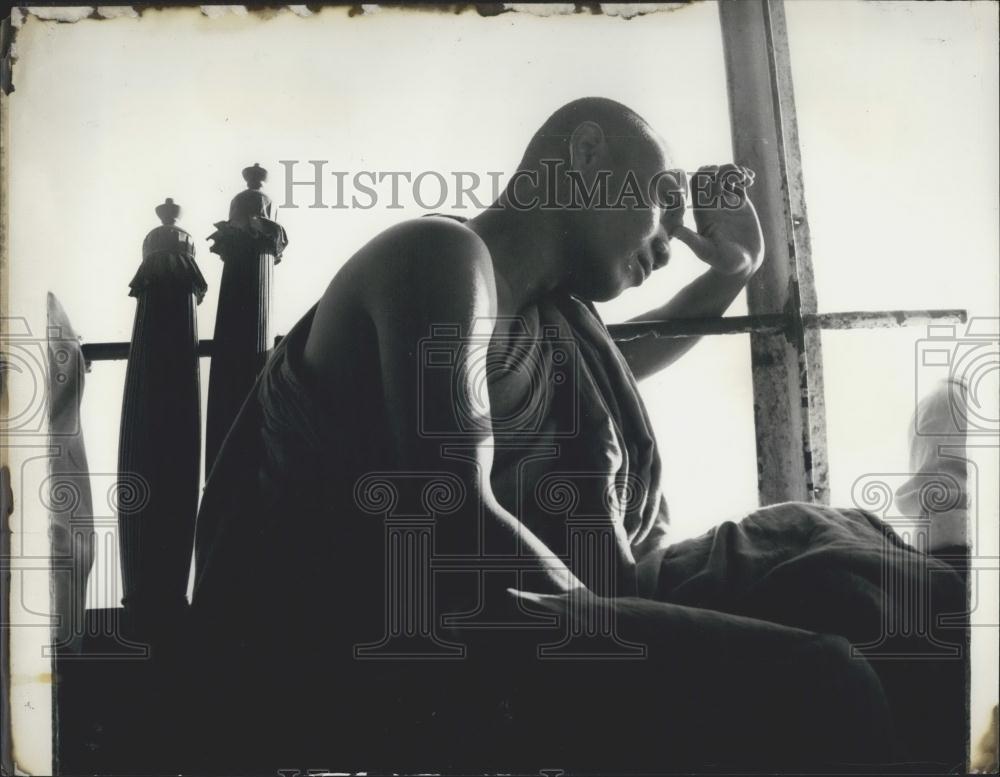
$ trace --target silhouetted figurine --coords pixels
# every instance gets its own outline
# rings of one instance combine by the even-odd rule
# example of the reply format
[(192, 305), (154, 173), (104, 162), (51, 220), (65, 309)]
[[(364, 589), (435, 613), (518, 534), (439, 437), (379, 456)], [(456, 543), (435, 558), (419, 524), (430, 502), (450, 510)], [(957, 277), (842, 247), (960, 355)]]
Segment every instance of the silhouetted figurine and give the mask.
[(87, 368), (79, 340), (59, 300), (50, 292), (47, 297), (49, 387), (48, 408), (49, 434), (55, 446), (55, 455), (51, 458), (48, 500), (50, 515), (49, 527), (52, 551), (51, 595), (54, 614), (53, 645), (60, 654), (79, 653), (83, 643), (87, 584), (95, 556), (94, 512), (89, 471), (80, 414)]

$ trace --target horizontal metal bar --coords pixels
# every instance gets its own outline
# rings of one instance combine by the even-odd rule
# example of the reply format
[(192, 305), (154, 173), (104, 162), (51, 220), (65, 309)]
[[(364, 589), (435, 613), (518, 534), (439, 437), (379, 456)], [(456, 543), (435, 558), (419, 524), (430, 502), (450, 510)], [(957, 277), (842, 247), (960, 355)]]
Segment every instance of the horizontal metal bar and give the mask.
[[(85, 362), (103, 361), (128, 360), (130, 349), (130, 342), (100, 342), (98, 343), (83, 343), (81, 347)], [(198, 349), (199, 356), (212, 356), (213, 339), (199, 340)]]
[(609, 333), (616, 342), (624, 342), (647, 336), (659, 338), (674, 338), (705, 335), (722, 335), (755, 332), (781, 332), (786, 326), (786, 316), (782, 314), (764, 314), (766, 315), (724, 317), (708, 319), (682, 318), (658, 321), (633, 322), (608, 325)]
[(890, 328), (921, 325), (933, 322), (945, 322), (966, 323), (968, 316), (967, 311), (960, 309), (947, 309), (943, 310), (920, 310), (870, 311), (826, 313), (803, 317), (806, 326), (827, 330), (829, 329)]
[[(607, 327), (616, 342), (623, 342), (647, 336), (662, 338), (750, 333), (772, 333), (784, 331), (787, 325), (787, 317), (783, 314), (765, 314), (753, 316), (739, 316), (705, 319), (699, 318), (612, 324)], [(891, 328), (924, 324), (932, 322), (948, 322), (965, 323), (968, 317), (966, 310), (956, 309), (933, 310), (864, 311), (827, 313), (802, 316), (805, 327), (825, 329)], [(128, 358), (130, 346), (129, 342), (82, 343), (83, 356), (86, 362), (124, 360)], [(199, 340), (199, 356), (212, 356), (213, 339)], [(275, 345), (282, 339), (280, 335), (275, 338)]]
[[(783, 314), (762, 314), (751, 316), (739, 316), (710, 319), (680, 319), (614, 324), (608, 326), (609, 333), (616, 342), (624, 342), (647, 336), (662, 338), (676, 338), (694, 336), (751, 333), (773, 333), (785, 331), (789, 325), (788, 317)], [(805, 314), (801, 317), (804, 328), (826, 330), (892, 328), (925, 324), (935, 321), (965, 323), (968, 317), (966, 310), (956, 309), (932, 310), (862, 311), (813, 314)]]

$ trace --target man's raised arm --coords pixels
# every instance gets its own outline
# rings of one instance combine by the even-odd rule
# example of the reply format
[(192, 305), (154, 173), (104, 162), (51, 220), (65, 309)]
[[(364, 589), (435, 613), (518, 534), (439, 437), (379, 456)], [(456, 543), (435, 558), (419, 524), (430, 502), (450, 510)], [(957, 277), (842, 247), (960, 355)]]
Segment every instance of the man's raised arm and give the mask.
[[(694, 202), (693, 210), (698, 231), (694, 232), (680, 223), (684, 209), (667, 210), (663, 220), (663, 231), (670, 237), (678, 237), (709, 267), (704, 273), (682, 289), (664, 305), (631, 319), (629, 323), (675, 319), (719, 317), (725, 312), (759, 267), (763, 257), (763, 238), (756, 212), (745, 191), (753, 182), (753, 171), (734, 165), (700, 168), (698, 175), (714, 176), (714, 183), (702, 191), (708, 203)], [(674, 362), (699, 340), (699, 335), (676, 338), (645, 337), (621, 343), (619, 347), (637, 380), (648, 377)], [(666, 253), (669, 247), (658, 237), (651, 246), (654, 252)]]

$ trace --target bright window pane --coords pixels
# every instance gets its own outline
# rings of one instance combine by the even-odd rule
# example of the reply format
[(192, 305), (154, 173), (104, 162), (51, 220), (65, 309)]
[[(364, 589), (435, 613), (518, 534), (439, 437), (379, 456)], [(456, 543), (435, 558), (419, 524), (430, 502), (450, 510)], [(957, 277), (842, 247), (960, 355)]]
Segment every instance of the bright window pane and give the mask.
[[(301, 19), (288, 12), (265, 23), (209, 24), (194, 10), (149, 24), (137, 21), (123, 34), (118, 24), (81, 23), (24, 29), (19, 92), (32, 95), (34, 112), (11, 115), (24, 175), (16, 183), (25, 206), (11, 216), (25, 238), (24, 255), (47, 258), (37, 264), (86, 341), (128, 340), (134, 306), (126, 287), (139, 264), (142, 239), (157, 222), (152, 208), (170, 195), (185, 207), (180, 223), (198, 242), (198, 261), (210, 287), (198, 313), (202, 336), (211, 335), (222, 267), (204, 239), (227, 214), (229, 199), (244, 186), (239, 170), (256, 160), (272, 172), (266, 189), (283, 204), (286, 178), (278, 160), (296, 160), (294, 180), (311, 180), (310, 160), (326, 160), (323, 203), (337, 202), (335, 172), (347, 173), (346, 200), (351, 200), (353, 175), (362, 172), (473, 172), (483, 180), (477, 195), (486, 201), (492, 192), (488, 173), (512, 174), (533, 131), (560, 105), (578, 97), (600, 95), (619, 100), (646, 117), (674, 149), (681, 167), (724, 162), (731, 158), (723, 60), (716, 2), (704, 2), (668, 13), (647, 13), (628, 20), (584, 12), (560, 20), (560, 33), (553, 36), (551, 22), (528, 13), (506, 13), (503, 18), (381, 10), (367, 18), (348, 19), (346, 9), (325, 9), (319, 18)], [(285, 332), (314, 301), (347, 258), (382, 228), (425, 213), (403, 181), (398, 208), (388, 208), (390, 183), (377, 187), (382, 199), (375, 208), (314, 209), (311, 189), (295, 189), (296, 209), (280, 208), (279, 217), (289, 231), (290, 245), (275, 275), (275, 326)], [(475, 215), (472, 201), (457, 209), (454, 195), (434, 210)], [(227, 89), (199, 89), (206, 72)], [(56, 117), (42, 134), (32, 130), (40, 117)], [(438, 191), (431, 181), (424, 190), (424, 201), (433, 201)], [(176, 57), (176, 41), (182, 37), (187, 55)], [(52, 213), (58, 214), (60, 229), (51, 229)], [(81, 56), (79, 51), (102, 52), (100, 57)]]
[(998, 134), (997, 5), (990, 3), (865, 3), (852, 0), (786, 2), (789, 42), (819, 304), (822, 310), (921, 308), (965, 308), (980, 315), (996, 315), (997, 285)]
[(644, 381), (640, 386), (658, 439), (663, 466), (664, 492), (669, 505), (674, 540), (699, 535), (724, 520), (737, 520), (757, 508), (757, 474), (749, 343), (749, 335), (705, 337), (695, 348), (667, 370)]
[[(995, 345), (982, 347), (978, 339), (967, 337), (965, 327), (957, 326), (955, 340), (929, 340), (927, 327), (869, 331), (827, 331), (822, 336), (826, 390), (827, 426), (832, 505), (873, 509), (873, 503), (862, 496), (856, 487), (865, 482), (883, 482), (893, 491), (909, 477), (909, 435), (916, 402), (927, 395), (939, 380), (949, 377), (965, 378), (971, 387), (968, 442), (970, 517), (969, 534), (974, 553), (986, 567), (996, 568), (1000, 498), (996, 474), (1000, 465), (995, 429), (1000, 399), (1000, 372), (996, 370)], [(971, 727), (975, 745), (985, 729), (992, 706), (996, 703), (998, 638), (996, 627), (998, 608), (997, 571), (984, 571), (972, 580), (974, 605), (972, 640)], [(944, 360), (925, 356), (949, 353), (951, 366)]]

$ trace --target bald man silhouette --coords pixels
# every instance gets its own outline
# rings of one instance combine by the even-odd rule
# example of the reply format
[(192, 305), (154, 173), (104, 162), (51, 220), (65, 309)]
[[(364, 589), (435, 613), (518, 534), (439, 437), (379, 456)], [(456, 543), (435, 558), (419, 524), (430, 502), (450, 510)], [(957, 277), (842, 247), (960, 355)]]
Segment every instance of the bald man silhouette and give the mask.
[[(700, 168), (704, 188), (693, 205), (696, 231), (683, 225), (685, 180), (664, 143), (637, 113), (607, 98), (583, 98), (561, 107), (537, 130), (505, 192), (470, 221), (436, 215), (403, 222), (374, 237), (346, 262), (317, 302), (277, 347), (228, 436), (208, 479), (199, 516), (193, 608), (217, 688), (215, 716), (244, 715), (239, 730), (269, 728), (253, 742), (281, 742), (260, 758), (289, 767), (291, 754), (337, 755), (340, 766), (401, 768), (558, 766), (664, 768), (711, 762), (773, 766), (890, 759), (901, 751), (880, 681), (867, 662), (852, 659), (844, 625), (824, 633), (783, 594), (751, 606), (738, 595), (828, 548), (852, 548), (868, 567), (842, 562), (846, 581), (881, 568), (884, 531), (866, 514), (807, 505), (764, 509), (700, 544), (670, 546), (656, 441), (635, 383), (676, 361), (697, 337), (612, 342), (592, 303), (612, 299), (668, 264), (672, 239), (682, 240), (706, 270), (663, 305), (635, 320), (720, 317), (761, 265), (765, 249), (757, 214), (747, 194), (754, 173), (734, 164)], [(571, 617), (564, 603), (596, 596), (595, 611), (614, 611), (648, 651), (649, 662), (537, 662), (537, 646), (559, 638), (523, 617), (532, 604)], [(425, 485), (446, 480), (455, 500), (435, 521), (432, 555), (462, 557), (463, 571), (414, 577), (400, 590), (385, 515), (420, 517)], [(411, 661), (376, 650), (390, 626), (441, 645), (444, 658), (464, 639), (440, 619), (448, 613), (470, 616), (464, 661)], [(517, 560), (500, 585), (528, 591), (522, 598), (486, 596), (495, 577), (475, 570), (479, 558)], [(601, 530), (598, 558), (574, 551), (574, 514)], [(426, 626), (402, 626), (399, 596), (429, 599)], [(845, 596), (841, 608), (876, 623), (878, 604)], [(392, 491), (381, 518), (372, 515), (372, 482)], [(573, 509), (552, 507), (557, 480), (573, 491)], [(798, 578), (782, 591), (802, 592)]]

